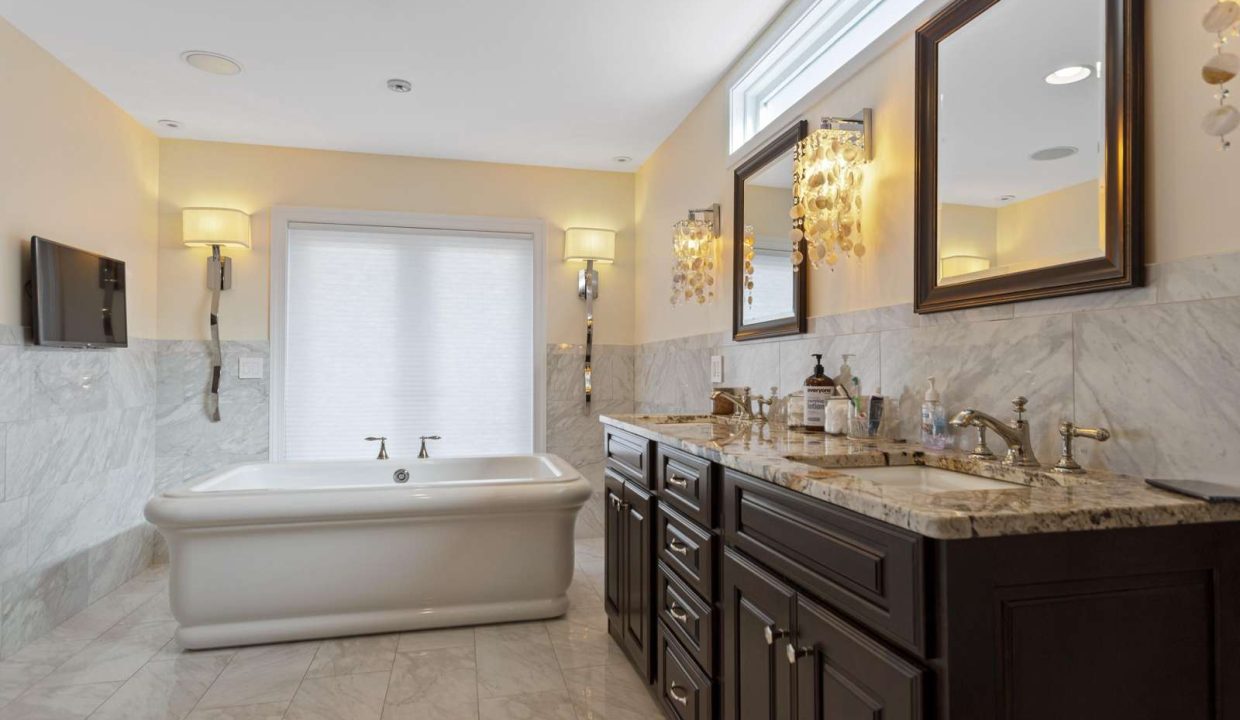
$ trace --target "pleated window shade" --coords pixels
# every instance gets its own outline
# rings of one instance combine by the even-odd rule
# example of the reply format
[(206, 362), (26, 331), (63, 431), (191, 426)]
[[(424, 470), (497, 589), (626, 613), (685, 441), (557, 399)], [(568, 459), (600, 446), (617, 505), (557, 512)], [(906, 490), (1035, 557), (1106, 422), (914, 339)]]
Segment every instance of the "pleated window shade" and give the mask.
[(374, 458), (379, 446), (364, 440), (367, 435), (386, 435), (392, 458), (416, 457), (419, 435), (439, 434), (444, 438), (430, 446), (436, 456), (532, 452), (534, 448), (534, 243), (530, 235), (345, 226), (291, 225), (288, 237), (287, 310), (284, 373), (284, 450), (288, 461)]

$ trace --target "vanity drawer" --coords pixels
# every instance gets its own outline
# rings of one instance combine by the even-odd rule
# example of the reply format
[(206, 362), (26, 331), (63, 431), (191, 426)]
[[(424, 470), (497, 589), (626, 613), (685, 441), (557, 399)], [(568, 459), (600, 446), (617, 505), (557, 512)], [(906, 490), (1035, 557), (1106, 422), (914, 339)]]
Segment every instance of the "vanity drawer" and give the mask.
[(924, 544), (921, 536), (731, 470), (724, 470), (724, 538), (727, 544), (748, 554), (876, 632), (925, 657), (925, 613)]
[(617, 470), (630, 479), (648, 488), (651, 487), (650, 474), (651, 442), (644, 438), (606, 425), (605, 430), (605, 454), (607, 465)]
[(709, 675), (713, 673), (713, 651), (715, 631), (715, 619), (712, 607), (687, 586), (663, 563), (659, 563), (657, 574), (656, 599), (658, 617), (699, 665)]
[(664, 504), (659, 502), (656, 509), (656, 548), (658, 558), (676, 573), (680, 579), (704, 598), (713, 598), (714, 577), (717, 564), (717, 537), (689, 521)]
[(657, 690), (668, 717), (678, 720), (713, 720), (714, 688), (709, 678), (704, 675), (694, 662), (661, 622), (657, 634), (658, 669)]
[(674, 448), (657, 445), (656, 474), (657, 490), (662, 500), (675, 508), (689, 518), (708, 528), (715, 527), (714, 499), (711, 462)]

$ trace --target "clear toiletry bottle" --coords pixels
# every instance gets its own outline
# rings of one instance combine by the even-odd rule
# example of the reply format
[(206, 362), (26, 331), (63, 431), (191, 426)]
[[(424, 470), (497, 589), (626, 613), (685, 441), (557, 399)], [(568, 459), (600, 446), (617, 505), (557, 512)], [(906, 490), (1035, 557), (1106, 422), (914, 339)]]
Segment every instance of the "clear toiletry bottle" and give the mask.
[(948, 444), (949, 439), (946, 412), (941, 400), (940, 394), (935, 385), (935, 377), (929, 377), (929, 387), (925, 394), (921, 410), (921, 441), (924, 446), (933, 449), (944, 449)]
[(804, 384), (805, 402), (804, 424), (807, 430), (820, 432), (825, 431), (827, 402), (835, 392), (835, 383), (825, 372), (822, 362), (823, 354), (811, 354), (816, 360), (813, 374), (806, 379)]

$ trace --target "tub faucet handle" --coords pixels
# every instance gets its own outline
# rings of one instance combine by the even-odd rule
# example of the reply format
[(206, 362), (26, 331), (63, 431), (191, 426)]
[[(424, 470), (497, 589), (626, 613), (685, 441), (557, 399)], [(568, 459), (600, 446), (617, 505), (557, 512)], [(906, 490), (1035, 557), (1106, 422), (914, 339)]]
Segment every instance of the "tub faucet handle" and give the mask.
[(386, 436), (369, 436), (364, 439), (372, 442), (376, 441), (380, 442), (380, 447), (377, 459), (380, 460), (385, 460), (389, 458), (386, 448)]
[(420, 459), (425, 459), (429, 458), (426, 442), (428, 440), (438, 440), (442, 439), (441, 436), (435, 435), (430, 435), (428, 436), (420, 436), (421, 445), (418, 457)]

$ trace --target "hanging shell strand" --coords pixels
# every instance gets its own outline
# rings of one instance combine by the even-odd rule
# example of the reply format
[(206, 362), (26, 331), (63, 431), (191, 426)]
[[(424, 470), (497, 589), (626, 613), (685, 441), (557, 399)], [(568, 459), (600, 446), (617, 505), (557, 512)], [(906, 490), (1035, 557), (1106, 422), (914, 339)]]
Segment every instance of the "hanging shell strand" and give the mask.
[(801, 259), (800, 242), (803, 238), (810, 263), (816, 269), (825, 265), (832, 268), (838, 263), (840, 254), (861, 257), (866, 253), (862, 229), (862, 188), (866, 155), (862, 133), (854, 130), (822, 129), (811, 134), (799, 144), (794, 162), (793, 188), (794, 204), (789, 213), (795, 225), (789, 236), (794, 248), (792, 262), (798, 266)]
[(1240, 4), (1234, 0), (1217, 0), (1207, 13), (1202, 22), (1203, 28), (1208, 32), (1217, 36), (1215, 44), (1216, 54), (1203, 66), (1202, 77), (1205, 83), (1219, 87), (1215, 97), (1219, 105), (1207, 113), (1202, 122), (1202, 128), (1207, 134), (1219, 138), (1222, 150), (1228, 149), (1232, 143), (1226, 137), (1240, 126), (1240, 110), (1229, 103), (1230, 91), (1227, 85), (1240, 71), (1240, 56), (1224, 51), (1228, 41), (1240, 34)]

